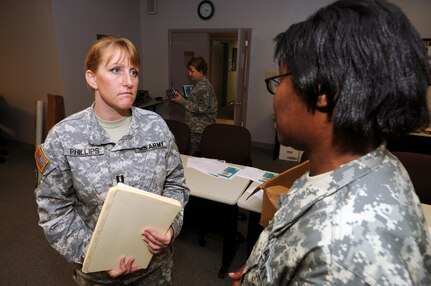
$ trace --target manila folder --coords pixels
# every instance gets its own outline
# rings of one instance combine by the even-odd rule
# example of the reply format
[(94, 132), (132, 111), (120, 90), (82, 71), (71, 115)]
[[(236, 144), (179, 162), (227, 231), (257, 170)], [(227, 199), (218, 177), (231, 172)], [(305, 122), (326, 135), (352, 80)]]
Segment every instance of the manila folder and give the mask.
[(85, 273), (110, 270), (117, 267), (121, 256), (124, 255), (127, 259), (133, 256), (135, 259), (134, 265), (138, 265), (146, 269), (152, 257), (151, 253), (148, 249), (147, 244), (143, 241), (141, 233), (144, 227), (150, 226), (163, 234), (167, 231), (181, 208), (181, 204), (176, 200), (145, 191), (121, 183), (110, 188), (100, 214), (89, 245), (84, 261), (82, 271)]

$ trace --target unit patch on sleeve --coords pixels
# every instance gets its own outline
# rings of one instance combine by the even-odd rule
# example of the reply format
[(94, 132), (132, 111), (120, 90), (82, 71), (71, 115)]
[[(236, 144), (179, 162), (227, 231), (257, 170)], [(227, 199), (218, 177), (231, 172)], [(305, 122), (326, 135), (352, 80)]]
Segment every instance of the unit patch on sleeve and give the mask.
[(37, 167), (40, 173), (43, 173), (46, 167), (49, 163), (50, 162), (49, 160), (44, 153), (40, 145), (39, 144), (35, 152), (34, 156), (36, 164)]

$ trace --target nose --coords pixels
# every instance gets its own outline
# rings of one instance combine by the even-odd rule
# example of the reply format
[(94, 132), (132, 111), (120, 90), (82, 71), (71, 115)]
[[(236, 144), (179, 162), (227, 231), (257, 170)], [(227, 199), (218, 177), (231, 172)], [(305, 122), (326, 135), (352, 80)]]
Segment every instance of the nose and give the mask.
[(129, 73), (125, 73), (123, 77), (123, 83), (125, 86), (132, 87), (133, 85), (133, 79), (131, 74)]

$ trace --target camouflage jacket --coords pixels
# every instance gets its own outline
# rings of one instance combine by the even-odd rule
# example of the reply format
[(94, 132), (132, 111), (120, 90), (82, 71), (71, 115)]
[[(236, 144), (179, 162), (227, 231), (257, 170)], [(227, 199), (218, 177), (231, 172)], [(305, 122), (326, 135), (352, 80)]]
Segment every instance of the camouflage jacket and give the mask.
[(209, 80), (205, 76), (196, 81), (196, 82), (187, 98), (180, 101), (180, 104), (184, 106), (185, 110), (185, 121), (188, 125), (193, 133), (202, 133), (205, 127), (216, 122), (218, 107), (217, 99), (214, 92), (213, 88)]
[(383, 145), (372, 152), (339, 168), (323, 178), (307, 185), (306, 174), (295, 182), (289, 193), (280, 198), (281, 207), (270, 224), (262, 233), (252, 252), (244, 270), (242, 285), (431, 285), (431, 241), (420, 204), (408, 175), (401, 163)]
[[(189, 190), (185, 184), (184, 171), (174, 139), (164, 120), (155, 113), (132, 107), (132, 119), (127, 133), (115, 145), (95, 118), (93, 107), (88, 108), (65, 119), (51, 129), (44, 143), (38, 147), (35, 154), (36, 162), (41, 172), (40, 182), (35, 194), (38, 206), (39, 222), (44, 231), (48, 241), (67, 261), (82, 264), (92, 233), (108, 190), (116, 181), (117, 175), (123, 175), (125, 184), (178, 200), (184, 207), (188, 200)], [(172, 225), (175, 237), (179, 234), (183, 221), (183, 209), (175, 219)], [(161, 254), (154, 256), (148, 270), (158, 267), (163, 263), (163, 251)]]

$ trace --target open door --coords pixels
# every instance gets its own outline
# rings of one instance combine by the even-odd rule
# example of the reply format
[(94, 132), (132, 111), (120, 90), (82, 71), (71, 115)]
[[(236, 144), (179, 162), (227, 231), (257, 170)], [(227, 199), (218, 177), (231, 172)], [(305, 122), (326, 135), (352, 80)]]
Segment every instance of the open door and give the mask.
[(251, 42), (251, 29), (239, 29), (238, 36), (238, 51), (237, 64), (238, 68), (237, 81), (237, 92), (235, 102), (233, 103), (234, 107), (234, 125), (245, 126), (247, 105), (248, 91), (249, 65), (250, 55), (249, 51)]
[[(190, 84), (187, 78), (187, 74), (186, 63), (190, 57), (197, 56), (202, 56), (208, 62), (208, 78), (211, 82), (214, 88), (219, 104), (219, 110), (217, 122), (245, 126), (245, 120), (248, 85), (249, 59), (249, 51), (251, 35), (251, 29), (195, 29), (191, 30), (185, 29), (176, 30), (169, 30), (169, 79), (170, 87), (181, 89), (181, 85)], [(169, 104), (167, 112), (169, 118), (183, 121), (184, 113), (179, 105)]]

